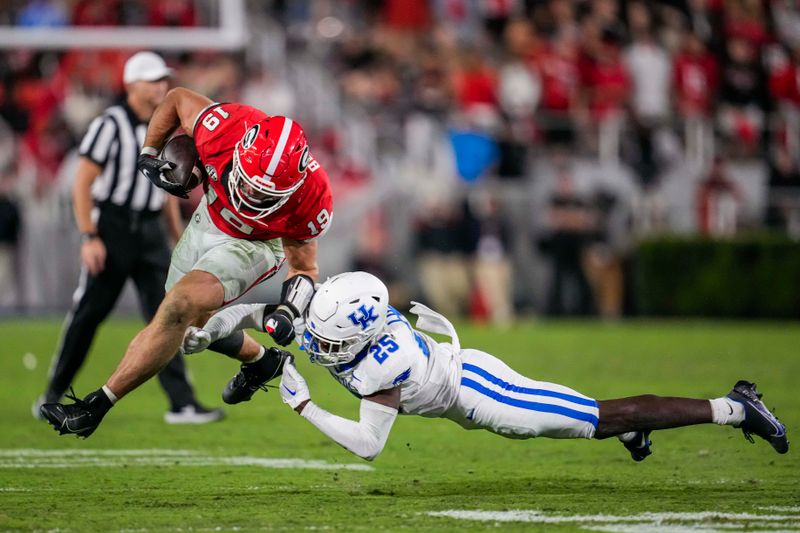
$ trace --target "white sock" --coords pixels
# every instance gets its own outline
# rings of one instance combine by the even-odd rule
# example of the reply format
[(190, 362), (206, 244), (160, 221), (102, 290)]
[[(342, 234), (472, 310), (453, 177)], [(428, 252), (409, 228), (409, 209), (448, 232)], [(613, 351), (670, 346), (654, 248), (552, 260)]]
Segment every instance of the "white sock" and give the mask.
[(263, 358), (266, 352), (266, 350), (263, 344), (260, 348), (259, 354), (254, 358), (248, 361), (245, 361), (244, 364), (251, 364), (256, 362)]
[(107, 385), (103, 385), (102, 388), (103, 391), (109, 400), (111, 401), (112, 405), (116, 403), (119, 400), (116, 396)]
[(636, 436), (636, 432), (626, 432), (628, 433), (624, 433), (617, 436), (619, 440), (625, 443), (632, 441), (635, 437)]
[(712, 411), (712, 421), (717, 424), (722, 425), (737, 425), (744, 421), (745, 417), (745, 412), (744, 407), (741, 403), (726, 397), (717, 398), (709, 400)]

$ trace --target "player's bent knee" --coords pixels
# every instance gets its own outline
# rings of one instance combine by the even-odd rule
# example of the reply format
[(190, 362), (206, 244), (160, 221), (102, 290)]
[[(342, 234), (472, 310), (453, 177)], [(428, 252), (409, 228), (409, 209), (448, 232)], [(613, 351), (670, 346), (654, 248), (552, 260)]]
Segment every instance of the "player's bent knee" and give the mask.
[(205, 306), (196, 298), (182, 291), (171, 291), (165, 298), (159, 310), (159, 317), (165, 326), (178, 326), (187, 327), (198, 319), (202, 314), (206, 312)]
[(169, 327), (174, 326), (188, 327), (222, 306), (224, 299), (224, 289), (220, 281), (214, 275), (201, 271), (191, 271), (168, 291), (159, 310), (159, 317), (163, 323)]

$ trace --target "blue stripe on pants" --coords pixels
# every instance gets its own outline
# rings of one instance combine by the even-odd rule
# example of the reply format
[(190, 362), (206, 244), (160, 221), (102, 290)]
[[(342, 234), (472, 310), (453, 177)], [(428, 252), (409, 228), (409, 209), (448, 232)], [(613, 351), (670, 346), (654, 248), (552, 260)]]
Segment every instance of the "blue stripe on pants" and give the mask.
[(461, 385), (472, 389), (501, 403), (524, 409), (536, 411), (556, 414), (583, 421), (588, 422), (597, 427), (598, 421), (598, 417), (594, 415), (556, 405), (521, 400), (503, 395), (482, 385), (471, 379), (462, 376)]
[(511, 392), (557, 398), (581, 405), (593, 407), (597, 407), (597, 402), (592, 399), (577, 396), (545, 389), (537, 389), (515, 386), (493, 375), (481, 368), (468, 363), (463, 363), (463, 369), (476, 374), (482, 377), (488, 381), (502, 388)]

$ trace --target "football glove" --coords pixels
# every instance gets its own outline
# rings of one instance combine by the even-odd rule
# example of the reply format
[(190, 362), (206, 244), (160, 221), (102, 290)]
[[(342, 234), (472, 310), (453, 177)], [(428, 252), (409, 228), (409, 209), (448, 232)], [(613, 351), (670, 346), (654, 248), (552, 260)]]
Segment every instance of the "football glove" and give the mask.
[(139, 154), (137, 162), (137, 166), (144, 176), (156, 186), (166, 191), (171, 194), (185, 199), (189, 197), (188, 192), (183, 185), (170, 181), (165, 177), (164, 172), (175, 168), (174, 164), (168, 161), (146, 154)]
[(280, 394), (284, 403), (295, 409), (306, 400), (310, 400), (310, 393), (306, 381), (300, 374), (294, 365), (293, 360), (289, 360), (284, 363), (280, 387)]
[(182, 347), (184, 354), (192, 354), (200, 352), (206, 349), (212, 341), (211, 334), (203, 329), (191, 325), (187, 330), (184, 337)]
[(276, 344), (283, 346), (290, 344), (294, 337), (293, 319), (285, 309), (280, 308), (264, 317), (264, 330), (272, 337)]

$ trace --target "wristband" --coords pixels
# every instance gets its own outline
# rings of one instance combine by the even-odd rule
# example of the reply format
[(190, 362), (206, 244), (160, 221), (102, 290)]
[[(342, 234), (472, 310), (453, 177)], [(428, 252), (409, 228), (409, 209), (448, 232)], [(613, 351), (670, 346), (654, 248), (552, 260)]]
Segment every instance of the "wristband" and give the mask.
[(141, 149), (140, 155), (145, 155), (149, 156), (154, 157), (158, 156), (159, 152), (156, 148), (150, 146), (146, 146)]
[(83, 242), (87, 242), (87, 241), (99, 238), (99, 234), (95, 231), (93, 232), (83, 232), (81, 235), (81, 241)]

